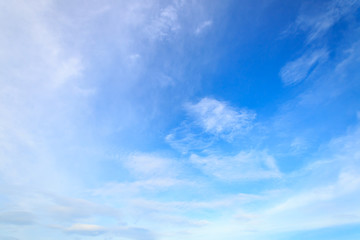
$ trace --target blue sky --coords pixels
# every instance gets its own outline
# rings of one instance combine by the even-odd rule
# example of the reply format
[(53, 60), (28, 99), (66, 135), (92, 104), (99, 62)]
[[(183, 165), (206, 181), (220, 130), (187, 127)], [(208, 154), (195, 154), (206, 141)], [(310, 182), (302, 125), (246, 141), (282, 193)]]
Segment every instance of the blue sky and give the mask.
[(173, 240), (229, 240), (360, 239), (360, 2), (355, 0), (282, 1), (278, 0), (210, 1), (193, 0), (103, 1), (56, 1), (46, 0), (24, 1), (0, 1), (0, 222), (0, 240), (40, 239)]

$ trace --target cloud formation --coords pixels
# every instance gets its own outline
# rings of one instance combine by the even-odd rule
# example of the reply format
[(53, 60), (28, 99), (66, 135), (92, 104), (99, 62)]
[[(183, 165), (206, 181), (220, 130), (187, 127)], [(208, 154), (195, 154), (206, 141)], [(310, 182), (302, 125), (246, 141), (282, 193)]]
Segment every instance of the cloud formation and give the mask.
[(190, 119), (181, 123), (179, 127), (172, 130), (166, 137), (166, 141), (169, 142), (171, 146), (183, 152), (186, 152), (191, 149), (205, 149), (219, 139), (221, 139), (230, 142), (237, 136), (245, 134), (252, 128), (256, 114), (252, 111), (245, 109), (238, 109), (234, 108), (225, 102), (219, 101), (215, 99), (204, 97), (199, 102), (192, 104), (187, 104), (185, 108)]
[(98, 225), (88, 224), (73, 224), (73, 225), (65, 229), (65, 232), (75, 234), (84, 235), (95, 236), (103, 234), (107, 231), (106, 230), (104, 227)]
[[(88, 1), (85, 6), (81, 1), (15, 0), (0, 3), (0, 85), (0, 239), (76, 239), (191, 240), (286, 239), (288, 233), (297, 234), (308, 230), (360, 224), (360, 184), (359, 69), (359, 17), (359, 0), (328, 0), (285, 5), (278, 1), (269, 1), (265, 4), (255, 4), (251, 1), (157, 1)], [(289, 19), (297, 19), (291, 25), (296, 39), (289, 39), (283, 44), (272, 38), (289, 25)], [(282, 88), (277, 82), (279, 75), (284, 85), (293, 88)], [(287, 15), (300, 11), (299, 17)], [(283, 66), (280, 71), (272, 66)], [(215, 34), (205, 34), (210, 30)]]
[(325, 4), (325, 6), (320, 11), (315, 14), (302, 14), (296, 19), (295, 27), (307, 33), (307, 42), (311, 42), (323, 36), (330, 28), (334, 26), (334, 24), (343, 18), (348, 16), (352, 13), (356, 11), (360, 6), (359, 2), (355, 0), (333, 0)]
[(175, 176), (177, 175), (179, 170), (176, 166), (177, 165), (176, 161), (170, 158), (165, 158), (154, 154), (136, 153), (131, 155), (124, 161), (124, 165), (129, 169), (129, 172), (131, 172), (138, 178), (165, 178)]
[(275, 159), (271, 156), (264, 152), (249, 151), (251, 152), (241, 152), (233, 156), (215, 156), (199, 157), (198, 155), (192, 154), (190, 158), (190, 161), (206, 173), (214, 176), (220, 179), (232, 181), (237, 180), (256, 180), (272, 178), (277, 178), (281, 177), (281, 173), (277, 167)]
[(327, 59), (329, 53), (324, 49), (319, 49), (311, 52), (307, 52), (300, 57), (293, 61), (287, 63), (280, 71), (280, 76), (285, 86), (297, 84), (307, 78), (313, 68), (319, 63)]
[(203, 98), (197, 103), (193, 104), (189, 104), (186, 108), (188, 112), (194, 119), (196, 124), (203, 128), (204, 131), (211, 134), (220, 136), (229, 137), (234, 134), (241, 133), (245, 132), (251, 128), (252, 122), (255, 118), (256, 114), (250, 111), (246, 110), (237, 110), (230, 106), (226, 103), (210, 98)]
[(197, 35), (201, 34), (202, 32), (208, 28), (210, 28), (212, 25), (213, 24), (211, 20), (207, 20), (203, 22), (196, 28), (195, 33)]
[(178, 20), (178, 14), (177, 12), (180, 5), (175, 3), (172, 5), (170, 5), (162, 9), (157, 17), (156, 15), (150, 24), (146, 29), (146, 31), (150, 39), (155, 40), (163, 40), (167, 38), (172, 34), (179, 30), (180, 26), (180, 24)]

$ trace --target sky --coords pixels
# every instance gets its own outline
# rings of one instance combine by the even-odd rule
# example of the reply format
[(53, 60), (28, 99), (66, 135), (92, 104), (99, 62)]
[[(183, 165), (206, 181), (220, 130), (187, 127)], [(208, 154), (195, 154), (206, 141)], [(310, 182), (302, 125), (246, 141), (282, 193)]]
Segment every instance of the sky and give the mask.
[(360, 0), (224, 0), (220, 1), (194, 0), (62, 0), (0, 1), (0, 240), (220, 240), (329, 240), (360, 240)]

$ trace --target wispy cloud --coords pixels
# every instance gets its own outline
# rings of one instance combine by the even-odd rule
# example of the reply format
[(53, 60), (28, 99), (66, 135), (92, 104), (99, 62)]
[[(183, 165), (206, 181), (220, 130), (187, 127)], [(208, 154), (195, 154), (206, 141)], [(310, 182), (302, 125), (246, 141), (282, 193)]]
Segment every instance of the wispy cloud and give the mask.
[(94, 195), (111, 196), (115, 195), (119, 195), (134, 196), (148, 191), (153, 192), (157, 192), (170, 189), (176, 187), (188, 186), (192, 186), (196, 185), (195, 183), (190, 181), (173, 178), (149, 178), (149, 179), (130, 182), (110, 182), (106, 184), (102, 187), (92, 191)]
[[(356, 11), (360, 6), (359, 1), (355, 0), (333, 0), (325, 4), (321, 10), (314, 13), (310, 13), (306, 12), (299, 15), (296, 21), (290, 28), (290, 33), (294, 31), (304, 31), (307, 35), (307, 42), (309, 43), (316, 40), (320, 38), (337, 22), (343, 18), (348, 16), (352, 13)], [(313, 12), (312, 10), (308, 12)]]
[(55, 226), (53, 227), (59, 229), (68, 234), (72, 234), (79, 235), (84, 237), (88, 236), (95, 237), (100, 235), (103, 237), (112, 238), (110, 237), (115, 235), (119, 236), (123, 239), (146, 240), (151, 240), (155, 239), (153, 233), (147, 229), (135, 227), (121, 226), (105, 227), (100, 225), (92, 224), (77, 223), (70, 226), (70, 227)]
[(73, 224), (73, 225), (63, 230), (66, 231), (64, 232), (75, 234), (83, 235), (87, 235), (94, 236), (102, 234), (106, 232), (106, 229), (103, 227), (98, 225), (90, 224)]
[(201, 201), (197, 201), (193, 200), (189, 201), (166, 201), (168, 202), (160, 201), (154, 201), (143, 199), (134, 199), (133, 204), (137, 207), (147, 209), (151, 211), (167, 212), (167, 213), (183, 211), (189, 212), (206, 210), (227, 208), (248, 203), (251, 203), (266, 198), (262, 195), (246, 194), (239, 193), (231, 195), (219, 197), (216, 199)]
[[(3, 12), (8, 20), (9, 24), (1, 25), (2, 31), (6, 33), (6, 37), (1, 38), (0, 42), (2, 49), (1, 57), (3, 76), (3, 84), (9, 84), (18, 87), (20, 82), (25, 81), (29, 84), (35, 84), (42, 87), (58, 87), (62, 86), (70, 80), (79, 76), (83, 69), (83, 64), (80, 56), (74, 52), (68, 51), (67, 47), (62, 41), (60, 35), (55, 32), (47, 22), (44, 13), (52, 10), (52, 5), (41, 1), (37, 1), (31, 4), (15, 2), (4, 5), (5, 10)], [(55, 23), (52, 27), (56, 27)]]
[[(326, 8), (313, 14), (301, 14), (293, 25), (293, 30), (305, 33), (308, 49), (282, 68), (279, 74), (285, 86), (295, 85), (310, 77), (319, 85), (306, 89), (284, 112), (292, 108), (298, 111), (289, 117), (273, 116), (282, 120), (266, 129), (266, 133), (255, 130), (267, 116), (261, 108), (274, 107), (273, 103), (257, 102), (255, 111), (244, 108), (239, 102), (226, 102), (226, 93), (220, 90), (212, 92), (199, 81), (194, 84), (193, 79), (211, 74), (210, 84), (228, 69), (234, 69), (239, 65), (225, 65), (230, 62), (238, 64), (238, 52), (228, 53), (243, 49), (237, 47), (250, 40), (244, 35), (242, 40), (227, 48), (233, 38), (223, 37), (202, 39), (201, 35), (218, 26), (226, 26), (228, 36), (239, 36), (239, 25), (250, 23), (245, 13), (233, 23), (234, 18), (220, 11), (231, 9), (222, 3), (216, 4), (205, 1), (110, 1), (104, 4), (92, 2), (80, 7), (76, 1), (59, 2), (36, 0), (30, 2), (19, 0), (1, 4), (0, 37), (0, 200), (1, 204), (0, 219), (1, 239), (25, 239), (44, 234), (50, 239), (130, 239), (139, 240), (172, 239), (269, 239), (265, 234), (299, 231), (360, 222), (360, 210), (359, 127), (350, 128), (347, 135), (335, 139), (328, 144), (321, 138), (322, 149), (317, 152), (310, 138), (296, 133), (304, 131), (303, 122), (311, 122), (308, 128), (316, 128), (313, 124), (318, 116), (311, 113), (303, 114), (312, 121), (303, 121), (299, 109), (342, 94), (353, 101), (358, 89), (358, 73), (350, 69), (357, 69), (358, 63), (359, 47), (353, 47), (346, 54), (350, 56), (336, 66), (335, 71), (321, 72), (330, 53), (340, 60), (343, 56), (331, 48), (316, 48), (325, 45), (320, 41), (332, 27), (359, 9), (359, 1), (331, 0), (324, 4)], [(271, 135), (292, 135), (281, 150), (271, 148), (278, 144)], [(160, 118), (144, 114), (151, 104), (165, 118)], [(131, 152), (123, 157), (109, 158), (109, 152)], [(251, 31), (251, 37), (262, 35), (255, 32), (265, 25), (259, 22)], [(360, 111), (354, 100), (346, 114)], [(253, 8), (246, 3), (236, 5), (246, 11)], [(253, 90), (257, 93), (267, 89), (268, 85), (257, 87)], [(345, 101), (329, 106), (341, 108), (346, 107)], [(259, 21), (266, 17), (266, 9), (262, 7), (262, 17), (255, 17)], [(269, 99), (281, 100), (284, 95), (272, 95)], [(306, 167), (289, 172), (293, 165)], [(204, 96), (222, 96), (217, 99), (209, 97), (199, 98), (199, 92)], [(182, 105), (188, 98), (199, 100)], [(163, 91), (158, 98), (153, 95), (158, 90)], [(253, 139), (265, 139), (253, 145)], [(270, 24), (266, 31), (274, 31)], [(215, 70), (205, 74), (206, 68)], [(321, 120), (335, 116), (328, 114)], [(287, 123), (297, 126), (285, 128)], [(336, 111), (337, 117), (345, 112)], [(237, 71), (228, 74), (236, 77)], [(313, 79), (321, 74), (323, 79)], [(249, 99), (246, 94), (243, 104)], [(209, 19), (217, 19), (217, 24)], [(202, 40), (208, 41), (204, 46)]]
[(192, 154), (190, 158), (191, 162), (208, 174), (224, 180), (255, 180), (271, 178), (277, 178), (281, 177), (281, 173), (277, 167), (275, 159), (271, 156), (264, 152), (249, 151), (251, 152), (241, 152), (234, 156), (215, 156), (199, 157), (198, 155)]
[(210, 98), (202, 98), (199, 102), (195, 104), (191, 104), (187, 105), (187, 109), (189, 114), (195, 119), (195, 123), (204, 129), (204, 131), (212, 134), (226, 137), (230, 136), (234, 134), (241, 133), (245, 132), (252, 127), (252, 122), (255, 118), (256, 114), (248, 110), (237, 110), (226, 103)]
[(316, 64), (327, 59), (328, 53), (325, 49), (319, 49), (321, 50), (310, 51), (312, 52), (307, 52), (296, 60), (289, 62), (280, 70), (280, 76), (282, 80), (285, 85), (294, 85), (302, 81), (309, 75), (311, 70), (315, 67)]
[(194, 187), (198, 184), (189, 179), (182, 178), (180, 174), (184, 172), (183, 166), (179, 161), (179, 159), (161, 156), (161, 154), (149, 153), (133, 153), (123, 159), (121, 163), (131, 175), (133, 180), (119, 181), (114, 181), (108, 182), (101, 187), (94, 189), (91, 191), (94, 196), (122, 196), (128, 198), (134, 197), (146, 193), (157, 193), (163, 191), (186, 188), (190, 186)]
[(79, 198), (75, 198), (52, 196), (47, 196), (52, 198), (48, 201), (42, 203), (44, 207), (48, 213), (46, 213), (54, 219), (60, 219), (66, 221), (74, 221), (79, 219), (83, 219), (90, 218), (95, 216), (100, 217), (104, 217), (118, 219), (120, 218), (120, 211), (112, 207), (105, 204), (99, 204), (95, 202), (84, 199)]
[[(252, 239), (264, 239), (268, 235), (276, 233), (281, 233), (301, 231), (351, 224), (360, 224), (360, 209), (357, 203), (359, 199), (360, 190), (359, 145), (359, 125), (349, 130), (348, 134), (332, 140), (321, 150), (320, 159), (316, 159), (309, 165), (300, 170), (301, 175), (283, 175), (285, 182), (289, 182), (286, 190), (277, 192), (276, 191), (267, 198), (263, 198), (263, 207), (256, 210), (244, 208), (234, 208), (233, 213), (220, 220), (212, 222), (203, 228), (198, 230), (201, 236), (206, 230), (218, 235), (225, 235), (234, 236), (235, 231), (237, 237), (246, 236)], [(328, 161), (322, 161), (323, 158)], [(296, 186), (295, 190), (292, 186)]]
[(216, 138), (223, 139), (230, 142), (236, 136), (247, 133), (252, 127), (256, 114), (252, 111), (245, 109), (237, 109), (224, 102), (211, 98), (202, 98), (199, 102), (192, 104), (187, 104), (186, 107), (187, 112), (191, 120), (183, 122), (180, 126), (172, 131), (166, 138), (166, 139), (173, 147), (185, 152), (191, 148), (195, 149), (204, 148), (211, 145)]
[(60, 169), (56, 166), (55, 147), (61, 145), (60, 140), (57, 145), (49, 143), (60, 135), (65, 139), (69, 134), (75, 136), (78, 128), (76, 120), (84, 109), (80, 105), (85, 106), (91, 92), (88, 87), (81, 86), (80, 81), (85, 68), (82, 55), (69, 46), (64, 40), (59, 21), (50, 21), (49, 13), (57, 12), (49, 1), (35, 1), (31, 3), (20, 1), (17, 1), (2, 5), (1, 15), (8, 20), (0, 25), (0, 30), (5, 33), (0, 39), (1, 52), (0, 57), (1, 70), (0, 111), (0, 154), (3, 163), (0, 167), (0, 173), (3, 181), (13, 184), (31, 184), (44, 187), (61, 188), (56, 182), (67, 182), (70, 176), (63, 177)]
[(176, 176), (180, 169), (176, 167), (178, 165), (176, 161), (170, 158), (165, 158), (154, 154), (134, 153), (129, 156), (124, 162), (124, 164), (130, 172), (134, 174), (137, 178), (160, 178)]
[(173, 33), (174, 33), (180, 29), (180, 24), (178, 20), (178, 15), (177, 11), (178, 11), (176, 4), (172, 5), (170, 5), (162, 9), (158, 16), (155, 16), (151, 23), (146, 29), (146, 31), (150, 39), (155, 40), (163, 40), (167, 38)]
[(213, 23), (212, 22), (211, 20), (206, 20), (208, 21), (205, 21), (198, 25), (198, 26), (195, 31), (195, 34), (198, 35), (200, 34), (205, 30), (211, 27)]

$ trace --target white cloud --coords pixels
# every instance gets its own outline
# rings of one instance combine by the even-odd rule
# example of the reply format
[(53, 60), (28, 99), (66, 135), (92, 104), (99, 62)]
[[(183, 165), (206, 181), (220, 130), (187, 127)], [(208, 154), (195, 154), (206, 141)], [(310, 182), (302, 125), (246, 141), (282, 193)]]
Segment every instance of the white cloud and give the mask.
[(54, 227), (60, 229), (66, 233), (95, 237), (100, 235), (104, 235), (103, 237), (107, 236), (107, 237), (111, 238), (111, 236), (117, 236), (123, 239), (146, 240), (151, 240), (155, 239), (152, 232), (148, 230), (143, 228), (123, 226), (109, 227), (105, 227), (100, 225), (92, 224), (76, 223), (67, 228), (61, 227)]
[(71, 79), (79, 76), (83, 68), (81, 59), (78, 55), (67, 50), (61, 39), (61, 33), (55, 31), (59, 26), (55, 24), (51, 24), (46, 17), (45, 12), (53, 11), (51, 2), (41, 1), (36, 1), (31, 4), (20, 1), (16, 1), (4, 5), (5, 10), (1, 11), (8, 20), (0, 25), (1, 31), (5, 33), (0, 39), (0, 44), (3, 50), (0, 55), (0, 62), (3, 67), (3, 74), (2, 83), (5, 84), (18, 87), (22, 82), (26, 86), (37, 85), (38, 88), (55, 86), (57, 87), (61, 86)]
[(206, 149), (214, 143), (215, 139), (211, 135), (210, 137), (197, 129), (194, 129), (193, 124), (182, 123), (180, 127), (173, 129), (165, 138), (166, 142), (170, 144), (173, 148), (183, 153), (186, 153), (193, 149)]
[[(119, 210), (105, 204), (99, 204), (85, 199), (60, 197), (52, 196), (51, 201), (42, 202), (43, 208), (46, 208), (47, 214), (54, 219), (68, 221), (73, 221), (79, 219), (83, 219), (95, 217), (104, 217), (118, 219), (121, 215)], [(39, 209), (41, 207), (38, 205)]]
[(151, 178), (143, 180), (140, 180), (132, 182), (110, 182), (104, 185), (103, 187), (93, 190), (94, 195), (108, 196), (121, 195), (125, 195), (129, 197), (150, 191), (151, 192), (158, 192), (163, 190), (167, 190), (175, 187), (192, 186), (196, 185), (195, 183), (190, 181), (177, 179), (178, 178), (158, 178), (154, 177), (156, 178)]
[(228, 157), (221, 156), (217, 156), (199, 157), (198, 155), (192, 154), (190, 158), (191, 162), (208, 174), (224, 180), (255, 180), (271, 178), (276, 178), (281, 177), (281, 173), (277, 167), (275, 159), (271, 156), (264, 152), (249, 151), (251, 152), (241, 152), (234, 156)]
[(303, 55), (297, 59), (293, 61), (287, 63), (280, 71), (280, 76), (282, 80), (285, 85), (293, 85), (298, 83), (305, 79), (308, 75), (313, 67), (318, 63), (327, 59), (328, 54), (326, 50), (325, 49), (322, 49), (311, 52), (308, 52)]
[(222, 139), (231, 142), (234, 137), (245, 134), (253, 127), (253, 122), (256, 116), (256, 114), (252, 111), (244, 109), (237, 109), (224, 102), (211, 98), (203, 98), (198, 103), (192, 104), (187, 104), (186, 107), (187, 112), (191, 120), (182, 122), (180, 126), (172, 130), (166, 137), (166, 141), (173, 147), (185, 153), (192, 149), (205, 149), (213, 144), (218, 139)]
[[(9, 14), (9, 21), (3, 21), (0, 25), (4, 33), (0, 37), (3, 50), (0, 61), (5, 78), (1, 78), (0, 131), (0, 170), (2, 202), (6, 212), (0, 212), (0, 222), (15, 225), (10, 231), (19, 225), (34, 224), (31, 228), (38, 232), (39, 226), (50, 233), (48, 225), (55, 222), (70, 227), (60, 228), (65, 232), (94, 236), (106, 232), (108, 238), (155, 239), (147, 229), (127, 227), (109, 227), (110, 223), (150, 226), (160, 233), (173, 231), (173, 236), (158, 234), (165, 239), (189, 239), (193, 237), (179, 237), (183, 230), (193, 231), (187, 226), (193, 226), (202, 230), (209, 225), (199, 239), (219, 238), (221, 232), (229, 229), (224, 218), (234, 220), (225, 212), (231, 212), (236, 215), (229, 236), (242, 230), (254, 230), (270, 229), (264, 225), (274, 222), (278, 224), (274, 229), (279, 230), (282, 224), (291, 230), (305, 222), (318, 227), (316, 221), (324, 221), (324, 227), (358, 220), (358, 191), (359, 185), (357, 172), (346, 169), (339, 174), (338, 182), (324, 186), (310, 178), (317, 186), (302, 190), (302, 194), (282, 195), (283, 201), (267, 202), (263, 205), (253, 205), (251, 209), (246, 209), (242, 204), (254, 199), (259, 200), (258, 196), (237, 195), (229, 198), (216, 199), (199, 189), (199, 195), (207, 197), (208, 201), (187, 200), (176, 202), (165, 202), (167, 197), (180, 196), (186, 199), (189, 190), (164, 194), (157, 189), (169, 191), (176, 186), (193, 187), (191, 182), (178, 179), (180, 168), (173, 159), (153, 154), (135, 153), (123, 162), (137, 180), (117, 183), (115, 178), (95, 195), (86, 196), (86, 188), (97, 180), (105, 181), (115, 176), (111, 174), (100, 180), (105, 163), (95, 164), (91, 155), (98, 150), (88, 146), (81, 149), (77, 148), (78, 144), (94, 136), (83, 136), (79, 130), (86, 121), (79, 120), (74, 112), (82, 112), (78, 105), (81, 100), (73, 95), (72, 88), (88, 94), (75, 83), (83, 74), (85, 58), (75, 50), (76, 46), (67, 47), (58, 26), (51, 25), (61, 19), (54, 16), (55, 21), (51, 21), (44, 16), (52, 16), (52, 5), (46, 5), (45, 1), (29, 3), (18, 1), (19, 9)], [(235, 108), (215, 99), (205, 98), (197, 103), (188, 105), (187, 110), (192, 120), (186, 122), (168, 135), (168, 141), (179, 146), (202, 148), (210, 145), (219, 138), (231, 141), (233, 137), (246, 133), (252, 127), (255, 116), (253, 112)], [(201, 157), (193, 154), (190, 160), (207, 174), (228, 180), (253, 180), (282, 176), (273, 158), (264, 152), (242, 152), (235, 156), (215, 156)], [(157, 17), (149, 21), (154, 39), (165, 39), (180, 29), (178, 7), (171, 5), (156, 13), (158, 9), (151, 8)], [(354, 136), (344, 144), (352, 149), (353, 155), (340, 154), (343, 159), (353, 159), (355, 164), (347, 167), (357, 170), (359, 151), (358, 136)], [(140, 49), (130, 49), (126, 54), (116, 53), (136, 64), (147, 58)], [(31, 198), (38, 189), (60, 193), (75, 198), (59, 198), (46, 194)], [(106, 11), (122, 16), (129, 14), (128, 8), (121, 14), (107, 6), (105, 11), (101, 7), (99, 12)], [(160, 81), (160, 85), (171, 86), (174, 81), (165, 75)], [(125, 23), (118, 23), (118, 31), (125, 34), (129, 31)], [(218, 222), (211, 216), (204, 214), (211, 211), (221, 216)], [(266, 217), (261, 212), (265, 206), (273, 206)], [(330, 207), (317, 211), (325, 201)], [(149, 201), (137, 201), (131, 191), (137, 192), (135, 196)], [(172, 229), (163, 229), (169, 222), (173, 223)], [(293, 141), (293, 147), (301, 146), (298, 141)], [(346, 202), (348, 206), (337, 208), (342, 202)], [(291, 226), (286, 224), (290, 219), (295, 219)], [(142, 30), (142, 22), (134, 28)], [(150, 202), (149, 195), (159, 201)], [(28, 232), (16, 229), (15, 234)], [(136, 14), (128, 22), (136, 21)], [(200, 217), (193, 213), (200, 209)], [(309, 216), (300, 216), (301, 210)], [(138, 211), (138, 215), (126, 214)], [(239, 223), (239, 219), (243, 222), (249, 222), (244, 225)], [(333, 210), (334, 215), (325, 214)], [(109, 199), (111, 194), (115, 195), (114, 199)], [(18, 183), (23, 188), (15, 188)], [(187, 225), (183, 229), (178, 224)], [(210, 25), (205, 22), (204, 29)], [(127, 48), (126, 44), (118, 48)], [(184, 132), (179, 139), (179, 132)], [(87, 161), (80, 161), (82, 156)], [(25, 239), (17, 235), (17, 239)], [(1, 4), (7, 6), (12, 3)]]
[[(283, 175), (283, 179), (289, 184), (284, 191), (280, 191), (265, 198), (260, 199), (261, 202), (256, 209), (252, 208), (233, 207), (231, 213), (227, 214), (221, 218), (211, 222), (206, 226), (194, 230), (190, 239), (196, 239), (200, 236), (211, 236), (207, 239), (216, 239), (220, 236), (227, 236), (231, 239), (237, 239), (241, 237), (248, 239), (269, 239), (269, 235), (281, 233), (312, 230), (316, 229), (360, 223), (360, 208), (358, 203), (360, 196), (360, 170), (359, 166), (360, 156), (359, 146), (360, 127), (350, 128), (347, 135), (334, 139), (318, 153), (320, 160), (312, 161), (310, 165), (299, 171), (302, 174)], [(326, 161), (322, 160), (323, 157)]]
[(187, 105), (187, 109), (190, 115), (194, 117), (196, 123), (198, 124), (207, 132), (215, 135), (230, 136), (234, 134), (239, 133), (245, 132), (252, 127), (252, 122), (255, 118), (256, 114), (250, 111), (246, 110), (237, 110), (230, 106), (226, 103), (210, 98), (202, 98), (199, 102), (195, 104), (191, 104)]
[[(216, 239), (220, 236), (226, 236), (230, 239), (237, 239), (244, 236), (248, 239), (265, 239), (266, 234), (281, 233), (292, 231), (300, 231), (360, 222), (360, 210), (357, 204), (360, 190), (359, 172), (359, 127), (349, 129), (348, 135), (332, 140), (324, 150), (327, 161), (305, 167), (302, 173), (288, 175), (280, 173), (276, 166), (274, 159), (265, 152), (242, 152), (235, 156), (227, 157), (201, 157), (194, 155), (190, 158), (195, 164), (199, 164), (204, 171), (222, 179), (231, 180), (259, 179), (270, 177), (280, 177), (287, 189), (262, 192), (258, 195), (246, 194), (236, 194), (219, 198), (209, 197), (204, 201), (194, 200), (174, 201), (163, 199), (148, 199), (142, 190), (135, 196), (121, 188), (126, 188), (126, 183), (106, 186), (96, 195), (107, 202), (122, 207), (124, 219), (134, 218), (137, 224), (152, 230), (162, 236), (171, 236), (175, 239), (183, 238), (182, 231), (189, 231), (187, 239), (197, 239), (201, 238)], [(158, 180), (150, 179), (137, 181), (129, 184), (130, 187), (138, 185), (139, 188), (145, 189), (147, 184), (167, 188), (166, 179)], [(115, 227), (106, 227), (107, 233), (112, 234), (122, 233), (125, 238), (128, 233), (134, 231), (127, 228), (122, 230)], [(205, 211), (217, 214), (214, 218), (202, 215)], [(144, 229), (139, 232), (148, 234), (152, 235)], [(113, 203), (109, 200), (113, 195)]]
[(62, 170), (57, 166), (53, 152), (59, 143), (49, 143), (55, 139), (64, 139), (71, 134), (76, 135), (78, 127), (75, 122), (84, 110), (80, 105), (85, 106), (87, 101), (86, 95), (90, 92), (81, 87), (79, 83), (84, 69), (82, 57), (73, 47), (69, 47), (64, 38), (61, 21), (53, 21), (55, 16), (59, 17), (60, 13), (55, 9), (52, 1), (15, 1), (1, 4), (0, 17), (7, 21), (1, 21), (0, 26), (1, 35), (0, 40), (1, 89), (0, 94), (0, 172), (3, 181), (20, 184), (30, 184), (61, 189), (60, 182), (64, 184), (69, 176), (62, 178)]
[(167, 178), (172, 177), (177, 175), (179, 170), (178, 163), (174, 160), (170, 158), (166, 158), (153, 154), (138, 153), (134, 153), (129, 156), (124, 162), (125, 167), (135, 176), (139, 178), (149, 178), (156, 179)]
[(203, 22), (196, 28), (195, 33), (197, 35), (201, 34), (202, 32), (208, 28), (210, 28), (212, 25), (212, 21), (210, 20), (208, 20)]
[[(177, 5), (166, 7), (158, 14), (157, 4), (145, 9), (146, 13), (137, 14), (145, 8), (140, 7), (132, 12), (132, 5), (120, 1), (118, 10), (126, 5), (123, 11), (114, 11), (113, 6), (99, 7), (99, 12), (89, 14), (101, 18), (101, 24), (89, 20), (87, 7), (79, 7), (72, 2), (34, 1), (15, 1), (1, 4), (1, 19), (6, 19), (0, 23), (1, 34), (0, 39), (1, 86), (0, 93), (0, 171), (1, 193), (4, 197), (1, 201), (7, 211), (0, 216), (2, 221), (14, 224), (30, 224), (33, 216), (37, 222), (30, 228), (16, 230), (16, 238), (25, 239), (21, 235), (34, 236), (31, 231), (48, 233), (50, 239), (57, 239), (58, 234), (52, 235), (50, 225), (57, 224), (71, 227), (61, 228), (63, 232), (90, 235), (97, 235), (108, 229), (108, 222), (119, 222), (120, 206), (116, 203), (110, 208), (104, 199), (91, 200), (86, 194), (86, 187), (95, 183), (91, 180), (102, 181), (99, 172), (103, 165), (98, 163), (98, 149), (86, 143), (90, 139), (98, 144), (101, 140), (100, 134), (95, 137), (89, 132), (100, 130), (98, 126), (86, 124), (98, 117), (91, 114), (99, 114), (81, 98), (96, 91), (84, 90), (80, 85), (89, 86), (93, 80), (103, 83), (104, 78), (94, 79), (99, 70), (95, 65), (109, 60), (116, 55), (116, 59), (132, 60), (135, 64), (143, 60), (143, 53), (136, 44), (138, 38), (133, 38), (132, 31), (146, 28), (148, 22), (144, 23), (141, 19), (148, 19), (149, 11), (157, 16), (150, 23), (155, 39), (164, 39), (179, 29)], [(133, 184), (138, 188), (164, 188), (183, 183), (173, 178), (179, 170), (169, 159), (153, 155), (135, 154), (130, 157), (127, 167), (136, 177), (146, 179)], [(111, 229), (113, 235), (135, 239), (154, 239), (146, 229), (125, 227), (121, 229)], [(105, 48), (102, 41), (111, 44), (118, 41), (116, 46)], [(164, 78), (164, 85), (172, 83), (171, 79)], [(85, 62), (93, 66), (90, 70), (85, 68)], [(85, 119), (89, 111), (92, 119)], [(53, 193), (67, 197), (53, 197)], [(122, 19), (129, 14), (134, 14), (128, 19)], [(108, 16), (98, 16), (105, 11)], [(84, 77), (87, 70), (92, 72)], [(140, 36), (142, 41), (147, 36)], [(136, 27), (128, 26), (129, 22)], [(121, 51), (131, 45), (128, 50)]]
[(235, 194), (223, 197), (217, 197), (219, 198), (203, 201), (194, 201), (196, 200), (188, 201), (165, 201), (167, 202), (159, 201), (155, 201), (144, 199), (135, 199), (132, 203), (135, 207), (139, 208), (143, 208), (152, 211), (156, 211), (169, 213), (174, 212), (185, 212), (190, 211), (188, 212), (200, 211), (205, 209), (209, 210), (214, 209), (220, 209), (232, 207), (237, 206), (251, 202), (257, 201), (263, 199), (264, 197), (260, 195), (246, 194), (238, 193), (240, 194)]
[(106, 232), (106, 229), (103, 227), (98, 225), (88, 224), (73, 224), (73, 225), (65, 229), (65, 232), (70, 233), (83, 235), (87, 235), (94, 236), (102, 234)]
[[(337, 179), (333, 180), (333, 182), (319, 186), (315, 186), (308, 189), (303, 190), (291, 197), (269, 209), (265, 214), (275, 214), (280, 212), (297, 211), (302, 208), (306, 208), (308, 207), (312, 208), (316, 205), (320, 205), (324, 202), (338, 201), (336, 200), (343, 197), (349, 197), (346, 195), (353, 195), (355, 192), (355, 196), (360, 190), (360, 169), (355, 169), (350, 170), (345, 167), (340, 170), (337, 174)], [(331, 162), (321, 163), (316, 169), (313, 162), (310, 167), (306, 167), (305, 171), (312, 171), (317, 174), (319, 174), (319, 171), (325, 171), (326, 168), (332, 168), (331, 164), (337, 164), (333, 161)], [(334, 210), (333, 214), (339, 214)], [(359, 217), (360, 220), (360, 214)]]
[(172, 34), (179, 30), (180, 28), (180, 24), (178, 20), (178, 14), (177, 12), (178, 10), (176, 5), (169, 5), (160, 11), (159, 15), (154, 18), (151, 23), (147, 28), (146, 26), (146, 32), (151, 40), (163, 40), (167, 38)]
[[(296, 29), (293, 30), (297, 30), (299, 29), (307, 33), (307, 42), (309, 43), (316, 40), (320, 38), (338, 21), (356, 11), (360, 6), (359, 1), (355, 0), (333, 0), (328, 3), (319, 11), (315, 11), (315, 14), (304, 13), (299, 16), (298, 17), (295, 23), (292, 27)], [(313, 10), (309, 12), (314, 12)]]

